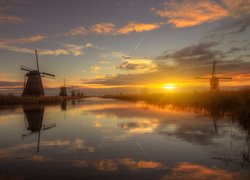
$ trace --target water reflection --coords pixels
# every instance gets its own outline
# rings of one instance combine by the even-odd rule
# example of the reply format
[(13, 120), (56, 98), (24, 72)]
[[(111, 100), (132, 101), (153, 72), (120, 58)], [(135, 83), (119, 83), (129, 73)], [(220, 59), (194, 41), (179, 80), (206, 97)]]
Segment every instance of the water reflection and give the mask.
[[(141, 102), (133, 103), (120, 101), (93, 98), (82, 101), (64, 102), (60, 105), (50, 106), (37, 105), (8, 108), (0, 108), (0, 177), (11, 178), (22, 174), (24, 179), (29, 178), (38, 178), (43, 179), (49, 177), (61, 178), (116, 179), (181, 179), (185, 176), (185, 179), (228, 179), (247, 179), (249, 170), (249, 128), (245, 122), (236, 119), (242, 115), (226, 111), (198, 109), (169, 106), (161, 108)], [(33, 167), (34, 173), (30, 173), (29, 167)]]
[(37, 134), (37, 153), (39, 152), (40, 148), (40, 144), (41, 132), (44, 131), (48, 130), (52, 128), (56, 127), (56, 125), (55, 123), (49, 124), (43, 124), (44, 108), (46, 107), (43, 105), (25, 105), (24, 107), (23, 105), (23, 110), (25, 117), (25, 125), (28, 132), (22, 135), (22, 138), (26, 138), (31, 135)]

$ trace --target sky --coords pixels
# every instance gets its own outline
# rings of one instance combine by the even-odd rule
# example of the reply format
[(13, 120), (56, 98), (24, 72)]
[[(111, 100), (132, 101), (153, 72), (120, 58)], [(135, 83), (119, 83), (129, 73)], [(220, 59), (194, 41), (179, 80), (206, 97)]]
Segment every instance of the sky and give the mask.
[(220, 77), (232, 77), (233, 79), (220, 82), (220, 89), (235, 89), (250, 86), (250, 0), (125, 0), (35, 0), (0, 0), (0, 93), (7, 93), (12, 92), (21, 93), (23, 86), (25, 72), (20, 70), (21, 65), (34, 69), (36, 65), (34, 50), (38, 49), (40, 71), (55, 74), (57, 78), (42, 78), (47, 93), (57, 93), (65, 77), (67, 85), (82, 89), (86, 94), (135, 93), (146, 87), (150, 92), (208, 90), (210, 83), (206, 80), (199, 80), (194, 77), (211, 77), (212, 63), (216, 61), (216, 75)]

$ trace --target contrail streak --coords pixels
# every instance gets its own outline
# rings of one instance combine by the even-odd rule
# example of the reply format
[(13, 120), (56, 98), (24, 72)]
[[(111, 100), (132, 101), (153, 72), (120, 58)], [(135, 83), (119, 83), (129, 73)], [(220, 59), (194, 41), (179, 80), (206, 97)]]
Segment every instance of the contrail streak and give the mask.
[(147, 32), (146, 32), (136, 46), (134, 50), (136, 51), (139, 46), (141, 45), (145, 38), (147, 34)]
[(143, 153), (145, 157), (149, 160), (150, 160), (150, 158), (146, 152), (138, 141), (137, 140), (137, 145), (139, 148)]

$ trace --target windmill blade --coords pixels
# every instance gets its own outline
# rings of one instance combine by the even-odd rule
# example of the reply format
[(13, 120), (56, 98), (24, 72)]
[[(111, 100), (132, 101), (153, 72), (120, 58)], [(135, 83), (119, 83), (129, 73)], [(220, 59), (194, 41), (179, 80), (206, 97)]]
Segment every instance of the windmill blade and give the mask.
[(213, 78), (215, 74), (215, 60), (213, 63), (212, 76)]
[(53, 74), (42, 72), (40, 74), (47, 76), (55, 77), (55, 75)]
[(29, 68), (22, 65), (20, 67), (21, 70), (31, 72), (29, 71), (34, 71), (34, 69)]
[(228, 80), (226, 79), (230, 80), (233, 78), (231, 77), (218, 77), (218, 79), (223, 79)]
[(54, 124), (44, 125), (43, 126), (43, 130), (42, 128), (43, 131), (48, 130), (52, 128), (55, 128), (56, 126), (55, 122)]

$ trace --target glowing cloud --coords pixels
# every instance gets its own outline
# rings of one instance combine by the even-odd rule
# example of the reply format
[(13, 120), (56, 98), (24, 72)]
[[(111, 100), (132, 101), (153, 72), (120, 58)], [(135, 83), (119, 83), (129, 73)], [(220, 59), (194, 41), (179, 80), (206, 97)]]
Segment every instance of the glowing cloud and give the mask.
[(107, 22), (109, 23), (102, 23), (96, 24), (91, 27), (91, 31), (97, 34), (112, 34), (115, 29), (115, 25), (113, 23)]
[(117, 34), (128, 34), (132, 32), (138, 32), (151, 31), (157, 29), (161, 27), (160, 24), (154, 23), (143, 23), (129, 22), (128, 24), (117, 30)]
[(237, 177), (236, 174), (222, 170), (214, 168), (208, 168), (200, 165), (188, 163), (180, 163), (177, 167), (173, 168), (171, 173), (161, 178), (161, 180), (173, 180), (183, 179), (184, 176), (186, 178), (184, 179), (203, 180), (213, 179), (216, 180), (232, 180), (236, 178)]
[(163, 4), (163, 8), (161, 9), (152, 8), (152, 11), (157, 15), (161, 17), (166, 18), (168, 23), (173, 25), (178, 28), (188, 27), (198, 25), (206, 22), (210, 22), (218, 20), (226, 17), (230, 15), (229, 11), (218, 4), (210, 0), (201, 1), (197, 0), (193, 0), (189, 1), (179, 1), (181, 2), (174, 1), (166, 2)]
[(63, 34), (63, 35), (70, 36), (83, 36), (87, 34), (88, 32), (86, 28), (82, 26), (78, 26), (80, 27), (77, 27), (73, 29), (68, 32)]

